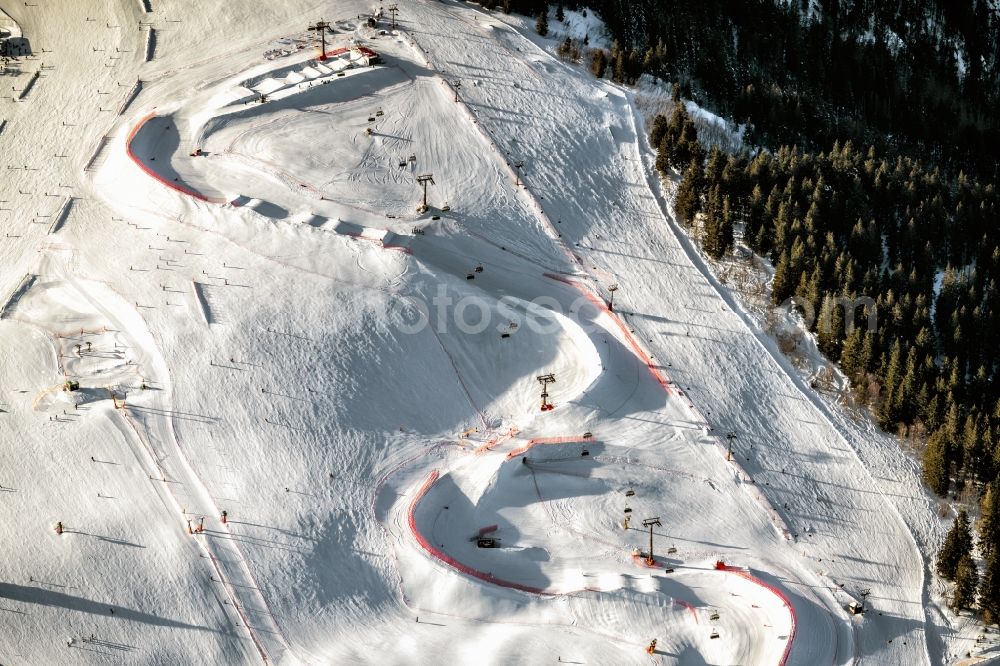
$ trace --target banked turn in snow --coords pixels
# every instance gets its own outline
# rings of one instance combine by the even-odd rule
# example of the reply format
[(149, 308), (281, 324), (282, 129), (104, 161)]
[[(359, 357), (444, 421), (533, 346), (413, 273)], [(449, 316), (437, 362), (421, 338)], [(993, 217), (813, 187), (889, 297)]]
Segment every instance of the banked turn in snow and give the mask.
[[(294, 225), (304, 224), (358, 238), (378, 239), (394, 232), (418, 263), (449, 273), (449, 264), (464, 254), (460, 248), (449, 248), (448, 236), (462, 232), (451, 225), (430, 227), (436, 238), (415, 237), (403, 230), (367, 235), (363, 224), (338, 218), (332, 223), (324, 215), (284, 207), (284, 202), (296, 200), (291, 194), (307, 193), (306, 201), (331, 200), (342, 204), (344, 198), (333, 196), (338, 180), (322, 182), (314, 179), (327, 168), (340, 169), (347, 177), (340, 182), (356, 185), (349, 190), (357, 196), (358, 179), (350, 175), (358, 171), (367, 179), (369, 173), (384, 174), (366, 187), (381, 197), (414, 174), (412, 162), (404, 153), (397, 164), (384, 140), (380, 146), (381, 158), (362, 144), (363, 140), (376, 145), (383, 126), (401, 126), (397, 106), (413, 105), (405, 98), (428, 84), (417, 79), (410, 80), (400, 77), (405, 61), (401, 57), (399, 65), (354, 72), (352, 80), (329, 78), (335, 70), (311, 61), (295, 65), (287, 65), (246, 78), (237, 77), (239, 87), (251, 91), (247, 94), (223, 90), (214, 92), (209, 99), (229, 101), (212, 115), (202, 108), (180, 108), (170, 114), (142, 116), (128, 137), (127, 149), (130, 156), (144, 172), (176, 192), (213, 204), (225, 204), (226, 209), (245, 208), (268, 220)], [(548, 597), (583, 592), (592, 593), (592, 604), (603, 605), (602, 593), (613, 595), (630, 586), (622, 582), (608, 586), (608, 581), (621, 576), (622, 556), (631, 566), (633, 544), (621, 537), (617, 518), (604, 522), (590, 537), (602, 543), (611, 565), (596, 566), (590, 574), (571, 566), (570, 578), (557, 582), (541, 570), (533, 574), (541, 562), (551, 562), (559, 572), (567, 566), (558, 556), (559, 546), (550, 533), (536, 545), (513, 545), (494, 551), (470, 550), (467, 534), (478, 516), (495, 516), (524, 501), (524, 490), (515, 488), (526, 481), (528, 467), (511, 463), (503, 449), (513, 445), (513, 440), (498, 450), (465, 462), (443, 476), (436, 469), (409, 502), (408, 523), (410, 530), (409, 541), (415, 540), (426, 553), (454, 569), (492, 585)], [(685, 598), (683, 581), (691, 575), (683, 569), (682, 559), (673, 560), (674, 575), (637, 572), (641, 577), (650, 578), (651, 585), (641, 584), (632, 594), (661, 595), (667, 590), (679, 591), (668, 596), (675, 609), (665, 614), (681, 625), (694, 624), (670, 639), (661, 638), (661, 646), (674, 640), (696, 646), (696, 650), (764, 663), (771, 661), (784, 663), (792, 643), (795, 612), (767, 588), (747, 582), (747, 592), (760, 603), (733, 605), (719, 592), (734, 583), (721, 583), (728, 578), (717, 572), (698, 580), (697, 587), (715, 590), (701, 595), (688, 591)], [(599, 417), (607, 399), (594, 397), (617, 393), (618, 378), (609, 385), (602, 375), (608, 371), (608, 363), (624, 367), (632, 366), (636, 369), (625, 373), (639, 373), (643, 379), (631, 388), (633, 398), (638, 391), (660, 394), (653, 402), (642, 400), (646, 410), (663, 401), (663, 395), (675, 395), (674, 409), (684, 409), (683, 392), (672, 388), (664, 372), (657, 367), (626, 326), (614, 317), (584, 284), (578, 291), (560, 285), (575, 285), (575, 281), (534, 268), (535, 278), (552, 285), (568, 303), (566, 310), (580, 318), (588, 308), (589, 338), (574, 321), (555, 314), (565, 331), (580, 330), (574, 346), (581, 350), (580, 343), (592, 350), (585, 356), (576, 358), (569, 367), (580, 367), (582, 383), (575, 389), (571, 380), (579, 372), (560, 368), (560, 393), (565, 401), (586, 406), (592, 420)], [(471, 404), (479, 413), (483, 432), (494, 430), (498, 424), (478, 407), (496, 398), (481, 394), (482, 385), (490, 380), (482, 375), (482, 358), (491, 358), (490, 346), (503, 355), (503, 347), (518, 344), (495, 335), (481, 339), (471, 355), (449, 353), (450, 363)], [(321, 150), (301, 145), (301, 137), (323, 135), (302, 110), (316, 108), (324, 116), (340, 116), (349, 127), (361, 101), (371, 105), (366, 96), (374, 94), (393, 104), (388, 114), (381, 108), (369, 116), (369, 126), (374, 128), (373, 136), (360, 139), (346, 132)], [(717, 628), (699, 627), (699, 608), (727, 614), (729, 636), (723, 640), (711, 637)], [(488, 484), (487, 498), (470, 489), (450, 497), (441, 486), (455, 487), (494, 469), (496, 474)], [(496, 279), (492, 269), (477, 276), (478, 294), (493, 300), (500, 296), (506, 275)], [(532, 521), (528, 515), (505, 521), (501, 540), (525, 541), (512, 526), (516, 523), (521, 531)], [(570, 491), (568, 496), (615, 495), (614, 482), (589, 489)], [(264, 197), (249, 189), (234, 195), (222, 183), (233, 182), (261, 184)], [(505, 563), (502, 572), (485, 571), (480, 560), (484, 556), (499, 554)], [(417, 505), (432, 504), (436, 517), (431, 524), (421, 529)], [(530, 402), (517, 408), (526, 427), (536, 419)], [(548, 504), (534, 478), (537, 497), (528, 507)], [(633, 405), (627, 396), (610, 413), (628, 411)], [(450, 503), (447, 523), (438, 525), (443, 502)], [(498, 250), (474, 239), (484, 257)], [(418, 299), (428, 288), (417, 282), (409, 285)], [(543, 296), (544, 290), (522, 285), (525, 295)], [(454, 503), (463, 496), (472, 513), (462, 512)], [(551, 333), (539, 341), (565, 348)], [(448, 553), (449, 549), (464, 552), (471, 565)], [(252, 101), (262, 92), (271, 100), (262, 104)], [(529, 364), (520, 371), (529, 378), (535, 367)], [(408, 559), (413, 546), (402, 543), (395, 547), (404, 548)], [(351, 167), (359, 148), (363, 157), (358, 165)], [(374, 209), (353, 212), (371, 218)], [(439, 105), (444, 91), (431, 92)], [(630, 468), (655, 473), (638, 463)], [(429, 494), (446, 497), (433, 502), (425, 496)], [(702, 552), (712, 564), (715, 552)], [(398, 215), (413, 218), (397, 205)], [(239, 178), (226, 170), (234, 165)], [(771, 637), (757, 625), (771, 628)], [(451, 546), (434, 542), (456, 540)], [(606, 507), (615, 516), (621, 509)], [(516, 337), (530, 335), (529, 327)], [(418, 591), (404, 591), (404, 599)], [(756, 619), (751, 609), (762, 609)], [(554, 414), (546, 415), (551, 422), (557, 420)], [(188, 155), (199, 148), (202, 155)], [(603, 582), (589, 583), (590, 576)], [(279, 189), (285, 190), (274, 196), (267, 196)], [(470, 374), (481, 381), (469, 382)], [(202, 124), (191, 126), (195, 117)], [(598, 345), (607, 349), (602, 356)], [(404, 294), (406, 288), (393, 290)], [(509, 254), (504, 247), (498, 253)], [(438, 242), (437, 233), (445, 234)], [(596, 457), (583, 462), (597, 462)]]

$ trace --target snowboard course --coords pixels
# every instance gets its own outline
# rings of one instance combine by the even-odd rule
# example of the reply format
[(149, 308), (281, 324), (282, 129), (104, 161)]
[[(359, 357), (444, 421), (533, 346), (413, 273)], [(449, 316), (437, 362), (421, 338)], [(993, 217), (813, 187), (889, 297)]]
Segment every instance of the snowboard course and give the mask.
[[(20, 137), (6, 154), (0, 298), (0, 368), (0, 510), (6, 557), (0, 568), (0, 663), (249, 663), (934, 664), (956, 649), (928, 613), (927, 552), (941, 532), (915, 466), (893, 441), (816, 395), (716, 278), (675, 221), (633, 93), (553, 56), (557, 42), (536, 36), (528, 19), (449, 0), (415, 0), (370, 28), (363, 2), (195, 3), (172, 0), (117, 3), (82, 0), (62, 6), (1, 4), (45, 60), (45, 74), (11, 110), (3, 133)], [(321, 59), (303, 17), (328, 18), (327, 54)], [(862, 588), (872, 590), (864, 617), (846, 612)]]

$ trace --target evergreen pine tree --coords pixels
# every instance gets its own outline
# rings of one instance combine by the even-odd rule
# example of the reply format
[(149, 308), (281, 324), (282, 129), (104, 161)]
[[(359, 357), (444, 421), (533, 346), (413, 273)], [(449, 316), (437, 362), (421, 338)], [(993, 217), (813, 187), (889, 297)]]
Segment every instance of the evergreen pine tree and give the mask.
[[(835, 361), (841, 358), (840, 342), (845, 326), (842, 306), (839, 305), (829, 292), (823, 298), (820, 307), (817, 325), (817, 340), (820, 350), (828, 357)], [(851, 352), (857, 355), (857, 345), (860, 345), (861, 337), (859, 329), (855, 329), (854, 343), (856, 348)], [(856, 368), (856, 356), (850, 363), (852, 370)], [(846, 373), (851, 374), (847, 367), (848, 363), (841, 361)]]
[(815, 315), (820, 305), (821, 296), (820, 291), (820, 286), (822, 282), (822, 275), (820, 265), (816, 262), (811, 272), (807, 274), (803, 271), (799, 289), (796, 294), (808, 303)]
[(986, 559), (986, 566), (979, 587), (979, 606), (983, 613), (983, 620), (990, 625), (1000, 623), (1000, 548), (993, 548), (990, 554)]
[(922, 458), (923, 478), (928, 487), (939, 496), (947, 495), (950, 481), (949, 475), (950, 461), (948, 450), (948, 435), (944, 429), (938, 429), (928, 439)]
[(560, 22), (563, 22), (565, 18), (564, 9), (561, 1), (557, 6), (555, 14), (555, 19)]
[(763, 192), (758, 182), (753, 187), (749, 202), (747, 202), (745, 210), (743, 238), (745, 243), (753, 250), (758, 253), (762, 253), (763, 249), (757, 246), (756, 241), (758, 233), (766, 225)]
[(953, 463), (956, 476), (960, 475), (964, 462), (963, 454), (964, 450), (960, 446), (956, 446), (960, 436), (963, 423), (961, 411), (954, 397), (954, 392), (949, 392), (947, 400), (948, 410), (943, 429), (948, 435), (947, 443), (949, 460)]
[(547, 4), (543, 9), (539, 11), (536, 23), (536, 32), (541, 36), (546, 36), (548, 33), (548, 23), (547, 14), (548, 8)]
[(860, 356), (863, 336), (860, 328), (855, 327), (847, 336), (840, 354), (840, 360), (841, 366), (844, 372), (852, 381), (856, 381), (862, 366)]
[(949, 606), (956, 613), (961, 610), (971, 608), (975, 602), (976, 594), (979, 583), (978, 571), (970, 553), (964, 553), (960, 559), (956, 568), (955, 581), (955, 588)]
[(701, 162), (701, 147), (698, 137), (697, 129), (692, 121), (688, 120), (682, 125), (680, 136), (674, 146), (671, 157), (671, 166), (676, 169), (681, 169), (693, 159), (697, 159)]
[(862, 367), (865, 372), (872, 372), (875, 366), (877, 359), (877, 355), (875, 350), (876, 338), (876, 331), (866, 330), (863, 340), (862, 351), (859, 361)]
[(981, 467), (980, 480), (984, 483), (990, 483), (997, 479), (998, 469), (1000, 469), (1000, 460), (996, 457), (1000, 453), (1000, 449), (997, 445), (997, 437), (993, 428), (988, 426), (984, 426), (982, 438), (982, 446), (984, 454), (983, 462)]
[(772, 284), (772, 300), (774, 304), (779, 304), (783, 302), (792, 295), (794, 290), (793, 279), (791, 268), (791, 262), (787, 250), (783, 250), (780, 255), (776, 266)]
[(725, 165), (725, 158), (721, 150), (714, 145), (710, 150), (705, 169), (705, 180), (708, 187), (712, 187), (722, 183), (722, 176)]
[(903, 374), (902, 359), (902, 349), (899, 339), (896, 339), (892, 346), (888, 363), (884, 371), (883, 387), (884, 391), (880, 402), (878, 415), (880, 424), (887, 431), (899, 421), (899, 404), (895, 394), (901, 390), (900, 386)]
[(959, 513), (950, 530), (938, 555), (936, 567), (937, 573), (942, 577), (948, 580), (955, 580), (959, 564), (963, 556), (971, 555), (973, 543), (967, 514), (963, 508)]
[(900, 390), (896, 393), (894, 409), (900, 420), (907, 423), (911, 422), (916, 414), (915, 403), (917, 388), (917, 351), (915, 347), (909, 347), (906, 366), (906, 371), (901, 382)]
[[(922, 419), (929, 409), (931, 391), (928, 383), (925, 381), (921, 383), (915, 399), (916, 417)], [(927, 366), (926, 362), (924, 368), (926, 370), (928, 366)]]
[(647, 72), (653, 70), (655, 66), (655, 53), (653, 49), (649, 48), (646, 52), (643, 58), (641, 67), (641, 71)]
[(985, 454), (978, 420), (973, 414), (969, 414), (966, 418), (962, 432), (961, 439), (967, 476), (971, 479), (979, 479), (985, 465)]
[(654, 147), (658, 148), (667, 130), (668, 120), (663, 114), (658, 114), (654, 117), (650, 131), (650, 145)]
[(657, 154), (655, 164), (657, 170), (661, 176), (665, 177), (669, 176), (671, 163), (671, 153), (673, 149), (672, 139), (668, 131), (663, 136), (657, 150)]
[(988, 557), (1000, 544), (1000, 480), (995, 479), (987, 485), (980, 501), (980, 517), (978, 525), (980, 540), (980, 547), (984, 555)]
[(752, 246), (757, 253), (764, 255), (770, 251), (770, 240), (767, 227), (762, 225), (758, 230), (752, 240)]
[(696, 215), (700, 209), (700, 197), (699, 192), (701, 187), (702, 177), (700, 163), (696, 160), (692, 160), (685, 171), (677, 191), (675, 202), (675, 210), (680, 221), (689, 226), (693, 224)]
[[(685, 127), (689, 122), (684, 104), (675, 104), (659, 147), (667, 166), (673, 167), (678, 169), (688, 164), (691, 158), (679, 163), (677, 159), (678, 149)], [(698, 138), (696, 131), (693, 136), (685, 137), (689, 140)], [(660, 170), (664, 173), (667, 171)]]
[(714, 259), (720, 259), (732, 245), (732, 228), (731, 215), (727, 202), (727, 198), (721, 195), (721, 185), (716, 185), (710, 189), (706, 199), (703, 235), (703, 246), (707, 254)]
[(942, 423), (941, 410), (941, 402), (939, 394), (934, 394), (923, 413), (922, 418), (929, 431), (933, 431), (939, 429)]
[(733, 247), (734, 239), (733, 224), (730, 198), (727, 194), (723, 200), (721, 217), (720, 238), (722, 245), (722, 253), (724, 254), (730, 251)]

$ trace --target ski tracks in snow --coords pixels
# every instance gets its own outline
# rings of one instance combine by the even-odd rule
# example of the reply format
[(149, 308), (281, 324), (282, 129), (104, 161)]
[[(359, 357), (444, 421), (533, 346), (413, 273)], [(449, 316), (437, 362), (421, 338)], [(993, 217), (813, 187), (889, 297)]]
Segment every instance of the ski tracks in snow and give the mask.
[[(149, 475), (162, 499), (168, 499), (178, 518), (178, 536), (182, 537), (196, 519), (203, 519), (211, 525), (220, 514), (218, 506), (192, 465), (174, 430), (169, 372), (150, 332), (146, 331), (142, 319), (110, 285), (102, 285), (109, 293), (97, 298), (73, 275), (63, 275), (112, 326), (140, 356), (135, 363), (153, 371), (145, 378), (159, 385), (149, 405), (135, 406), (124, 400), (118, 413), (132, 432), (154, 475)], [(245, 558), (225, 525), (216, 525), (215, 529), (207, 528), (203, 534), (192, 535), (218, 575), (232, 606), (248, 632), (261, 659), (266, 663), (279, 663), (287, 656), (295, 658), (255, 579)], [(108, 304), (118, 300), (116, 311)], [(123, 320), (116, 312), (128, 315)]]

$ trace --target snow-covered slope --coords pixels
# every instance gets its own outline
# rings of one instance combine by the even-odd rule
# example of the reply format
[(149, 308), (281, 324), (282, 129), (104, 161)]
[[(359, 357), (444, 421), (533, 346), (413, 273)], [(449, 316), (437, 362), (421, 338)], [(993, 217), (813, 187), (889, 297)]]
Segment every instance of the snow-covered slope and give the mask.
[[(6, 167), (0, 334), (8, 351), (0, 359), (0, 507), (6, 556), (0, 568), (0, 655), (3, 663), (533, 663), (550, 660), (645, 664), (651, 638), (662, 663), (938, 663), (943, 649), (925, 636), (923, 547), (938, 536), (916, 473), (890, 445), (820, 402), (714, 281), (673, 223), (629, 94), (561, 62), (517, 20), (456, 3), (419, 0), (400, 8), (397, 32), (366, 28), (364, 2), (160, 2), (113, 5), (82, 0), (66, 7), (8, 7), (47, 64), (33, 91), (8, 109)], [(382, 56), (375, 68), (316, 58), (304, 22), (323, 15), (337, 27), (327, 45), (364, 44)], [(851, 618), (843, 608), (860, 587), (871, 587), (874, 612)], [(550, 374), (552, 411), (539, 410), (539, 375)], [(418, 213), (421, 174), (433, 174), (428, 212)], [(493, 526), (500, 548), (480, 549), (471, 538)], [(654, 565), (643, 562), (649, 536), (641, 520), (654, 517)], [(732, 462), (718, 434), (737, 431)], [(619, 284), (613, 313), (603, 304), (613, 283)], [(155, 50), (146, 50), (147, 23), (155, 28)]]

